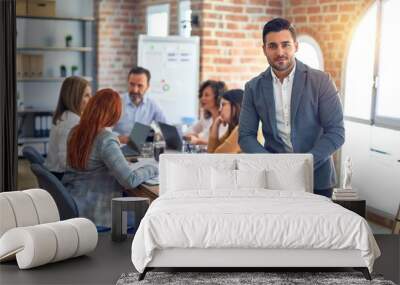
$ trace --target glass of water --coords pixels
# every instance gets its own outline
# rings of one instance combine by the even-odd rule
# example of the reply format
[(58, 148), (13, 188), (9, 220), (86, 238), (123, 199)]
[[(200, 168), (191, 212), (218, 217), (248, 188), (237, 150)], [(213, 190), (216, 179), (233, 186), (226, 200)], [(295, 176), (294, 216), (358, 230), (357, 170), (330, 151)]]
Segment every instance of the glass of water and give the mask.
[(142, 147), (141, 154), (143, 158), (152, 158), (154, 153), (153, 147), (154, 149), (154, 147), (152, 142), (147, 142), (142, 145)]

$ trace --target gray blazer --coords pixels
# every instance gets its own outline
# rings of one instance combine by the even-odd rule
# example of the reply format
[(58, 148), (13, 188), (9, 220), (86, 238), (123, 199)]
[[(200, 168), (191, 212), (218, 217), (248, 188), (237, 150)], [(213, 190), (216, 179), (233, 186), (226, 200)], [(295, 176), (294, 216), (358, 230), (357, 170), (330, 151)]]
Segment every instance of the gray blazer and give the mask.
[(111, 198), (121, 196), (123, 190), (127, 188), (134, 188), (143, 182), (158, 175), (158, 169), (150, 164), (139, 168), (134, 165), (127, 162), (120, 149), (120, 145), (117, 136), (109, 130), (103, 130), (97, 136), (94, 141), (90, 155), (88, 160), (86, 169), (82, 170), (75, 169), (67, 165), (67, 169), (63, 177), (62, 182), (75, 200), (81, 217), (85, 217), (90, 219), (97, 225), (110, 227), (111, 223)]
[[(314, 158), (314, 189), (325, 189), (333, 187), (336, 182), (336, 175), (332, 158), (332, 154), (343, 145), (345, 137), (342, 106), (335, 86), (326, 73), (311, 68), (296, 59), (296, 65), (291, 100), (291, 140), (294, 153), (312, 153)], [(246, 83), (239, 123), (239, 143), (243, 152), (250, 153), (285, 153), (284, 144), (277, 131), (276, 115), (271, 71), (269, 67), (266, 71)], [(265, 140), (264, 146), (260, 145), (257, 140), (258, 121), (262, 121), (262, 129)]]

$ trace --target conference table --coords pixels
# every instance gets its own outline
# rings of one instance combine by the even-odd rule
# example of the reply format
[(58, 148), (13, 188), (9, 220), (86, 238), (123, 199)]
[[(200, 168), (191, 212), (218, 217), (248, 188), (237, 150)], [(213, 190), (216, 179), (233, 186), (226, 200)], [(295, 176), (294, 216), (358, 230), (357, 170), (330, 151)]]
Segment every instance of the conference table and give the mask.
[[(138, 187), (131, 189), (125, 189), (124, 191), (128, 196), (137, 197), (143, 197), (148, 198), (150, 199), (150, 203), (157, 198), (158, 198), (159, 194), (159, 185), (150, 185), (143, 183), (138, 186)], [(166, 150), (165, 153), (170, 154), (177, 154), (182, 153), (182, 152), (174, 150)], [(141, 158), (139, 157), (130, 157), (132, 158), (127, 158), (127, 160), (132, 162), (131, 159), (134, 159), (134, 161), (138, 161), (136, 160)]]
[(125, 193), (129, 196), (138, 197), (143, 197), (148, 198), (150, 199), (150, 203), (157, 198), (158, 198), (159, 194), (159, 185), (149, 185), (142, 183), (144, 184), (140, 184), (138, 187), (131, 189), (125, 189)]

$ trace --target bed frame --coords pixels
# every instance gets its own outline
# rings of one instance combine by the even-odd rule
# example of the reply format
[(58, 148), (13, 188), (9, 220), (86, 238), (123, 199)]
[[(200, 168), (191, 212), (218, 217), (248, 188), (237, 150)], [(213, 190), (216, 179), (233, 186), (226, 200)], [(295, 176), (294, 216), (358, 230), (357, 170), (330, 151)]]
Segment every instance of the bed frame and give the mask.
[(171, 249), (155, 250), (153, 259), (139, 276), (139, 281), (144, 279), (147, 272), (157, 268), (235, 268), (239, 271), (246, 271), (246, 269), (263, 268), (338, 268), (348, 267), (362, 272), (367, 281), (372, 279), (359, 250), (339, 250), (317, 249), (238, 249), (234, 248), (230, 249), (214, 249), (172, 248)]
[[(246, 271), (246, 269), (285, 268), (336, 268), (340, 267), (353, 268), (362, 272), (366, 279), (371, 280), (371, 277), (359, 250), (303, 249), (261, 249), (239, 248), (199, 249), (187, 248), (156, 249), (153, 257), (143, 272), (139, 276), (139, 280), (143, 280), (147, 272), (156, 268), (211, 268), (228, 268), (237, 269), (237, 271)], [(217, 163), (221, 159), (225, 161), (229, 160), (233, 161), (240, 158), (247, 158), (267, 160), (272, 164), (282, 159), (300, 162), (304, 162), (304, 174), (307, 178), (307, 184), (306, 191), (312, 193), (313, 191), (313, 158), (311, 154), (201, 154), (163, 154), (160, 158), (160, 196), (169, 191), (166, 186), (169, 178), (167, 174), (167, 162), (176, 160), (178, 161), (187, 160), (191, 163), (204, 165)]]

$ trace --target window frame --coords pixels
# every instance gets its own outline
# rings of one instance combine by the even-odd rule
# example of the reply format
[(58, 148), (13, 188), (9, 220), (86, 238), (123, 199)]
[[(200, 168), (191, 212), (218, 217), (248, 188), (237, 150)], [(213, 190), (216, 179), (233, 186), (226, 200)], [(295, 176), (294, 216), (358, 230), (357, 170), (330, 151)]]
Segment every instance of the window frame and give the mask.
[(318, 60), (320, 64), (321, 71), (324, 71), (324, 59), (322, 51), (320, 46), (318, 42), (311, 36), (307, 34), (301, 34), (297, 36), (297, 41), (300, 45), (300, 41), (305, 42), (311, 45), (315, 50), (317, 54)]
[[(376, 27), (374, 59), (373, 76), (373, 89), (371, 95), (371, 103), (370, 118), (369, 120), (352, 116), (344, 116), (345, 120), (369, 125), (379, 127), (396, 130), (400, 130), (400, 119), (392, 117), (379, 115), (376, 114), (377, 110), (378, 90), (379, 89), (378, 80), (380, 75), (379, 71), (380, 55), (381, 42), (382, 26), (383, 17), (382, 12), (384, 2), (391, 1), (397, 1), (395, 0), (374, 0), (366, 11), (372, 7), (375, 3), (377, 6), (376, 18), (377, 17)], [(344, 82), (342, 89), (346, 101), (346, 96), (345, 92), (346, 80), (345, 82), (347, 68), (344, 68), (343, 78), (342, 82)], [(345, 66), (347, 66), (348, 58), (349, 53), (352, 42), (351, 41), (347, 53), (347, 57), (345, 62)]]
[[(178, 7), (179, 31), (179, 35), (185, 37), (190, 37), (191, 35), (192, 28), (191, 23), (191, 16), (188, 18), (190, 19), (184, 19), (184, 13), (182, 12), (187, 11), (183, 8), (188, 8), (183, 6), (188, 4), (190, 13), (190, 16), (192, 14), (191, 5), (191, 1), (189, 0), (180, 0), (179, 3)], [(187, 24), (189, 27), (189, 31), (187, 35), (186, 33), (186, 28), (183, 27), (184, 24)], [(189, 23), (184, 23), (187, 22)]]
[(168, 36), (170, 33), (170, 4), (168, 3), (164, 4), (151, 5), (147, 6), (146, 11), (146, 34), (150, 36), (155, 36), (149, 34), (149, 30), (150, 24), (149, 19), (149, 15), (161, 13), (166, 13), (167, 15), (167, 22), (166, 26), (167, 32), (165, 36)]

